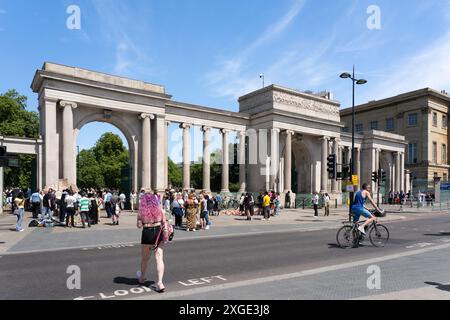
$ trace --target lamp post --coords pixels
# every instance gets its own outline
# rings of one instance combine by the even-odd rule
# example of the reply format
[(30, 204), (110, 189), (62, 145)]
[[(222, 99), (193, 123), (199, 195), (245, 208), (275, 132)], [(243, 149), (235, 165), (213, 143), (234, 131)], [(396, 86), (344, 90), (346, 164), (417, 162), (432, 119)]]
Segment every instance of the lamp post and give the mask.
[(262, 80), (262, 88), (266, 87), (265, 86), (265, 76), (263, 72), (262, 74), (261, 72), (260, 77)]
[[(363, 85), (367, 83), (367, 80), (361, 79), (356, 79), (355, 74), (355, 66), (353, 66), (353, 74), (347, 73), (340, 74), (340, 78), (345, 79), (352, 79), (352, 140), (351, 165), (351, 174), (352, 176), (357, 174), (355, 171), (355, 114), (355, 85)], [(350, 223), (352, 219), (352, 209), (354, 198), (354, 191), (350, 193), (349, 219)]]

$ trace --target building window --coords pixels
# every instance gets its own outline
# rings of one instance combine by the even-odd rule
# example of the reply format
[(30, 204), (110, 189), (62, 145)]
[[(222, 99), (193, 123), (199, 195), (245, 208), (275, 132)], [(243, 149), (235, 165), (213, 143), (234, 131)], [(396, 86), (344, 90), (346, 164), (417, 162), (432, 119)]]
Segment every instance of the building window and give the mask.
[(411, 143), (409, 144), (408, 157), (408, 163), (411, 164), (416, 164), (418, 163), (417, 154), (417, 143)]
[(370, 130), (378, 130), (378, 121), (373, 121), (371, 122), (370, 123)]
[(447, 164), (447, 148), (445, 144), (443, 144), (442, 147), (442, 164), (445, 165)]
[(443, 115), (442, 122), (442, 127), (443, 129), (447, 129), (448, 125), (448, 119), (446, 115)]
[(349, 132), (349, 127), (344, 127), (343, 129), (342, 127), (342, 132), (347, 133)]
[(408, 117), (408, 125), (411, 126), (417, 126), (418, 124), (418, 114), (416, 113), (412, 114), (409, 114)]
[(438, 114), (435, 112), (434, 111), (432, 116), (433, 118), (433, 126), (437, 127), (438, 121)]
[(394, 118), (388, 118), (390, 119), (386, 119), (386, 129), (387, 131), (391, 131), (394, 130)]
[(356, 132), (362, 132), (364, 131), (363, 126), (363, 124), (357, 124), (355, 127)]
[(437, 164), (437, 142), (433, 142), (433, 156), (432, 160), (433, 164)]

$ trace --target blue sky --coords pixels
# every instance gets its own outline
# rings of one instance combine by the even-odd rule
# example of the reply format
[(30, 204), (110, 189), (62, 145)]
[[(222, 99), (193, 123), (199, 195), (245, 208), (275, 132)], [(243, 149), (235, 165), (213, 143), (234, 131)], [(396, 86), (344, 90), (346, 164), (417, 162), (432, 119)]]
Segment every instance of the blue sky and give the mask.
[[(358, 76), (366, 78), (370, 82), (357, 91), (357, 104), (428, 86), (441, 90), (450, 90), (450, 0), (411, 0), (407, 1), (373, 0), (368, 1), (336, 0), (150, 0), (57, 0), (41, 1), (19, 0), (0, 0), (0, 36), (3, 44), (0, 53), (0, 92), (13, 87), (29, 97), (29, 108), (36, 111), (37, 97), (31, 91), (30, 86), (35, 70), (41, 67), (44, 60), (101, 71), (164, 85), (175, 100), (238, 111), (238, 96), (261, 87), (260, 73), (265, 72), (266, 84), (275, 83), (296, 89), (317, 91), (330, 90), (345, 108), (351, 103), (350, 81), (339, 80), (338, 75), (356, 64)], [(119, 132), (109, 125), (91, 124), (82, 130), (78, 143), (83, 149), (92, 146), (103, 131)], [(66, 29), (67, 7), (74, 4), (81, 8), (81, 30)], [(367, 26), (368, 15), (367, 8), (375, 4), (381, 9), (381, 30), (370, 30)], [(182, 138), (173, 126), (170, 131), (172, 139)], [(198, 145), (193, 152), (193, 159), (202, 153)], [(220, 146), (220, 139), (216, 139), (216, 146)]]

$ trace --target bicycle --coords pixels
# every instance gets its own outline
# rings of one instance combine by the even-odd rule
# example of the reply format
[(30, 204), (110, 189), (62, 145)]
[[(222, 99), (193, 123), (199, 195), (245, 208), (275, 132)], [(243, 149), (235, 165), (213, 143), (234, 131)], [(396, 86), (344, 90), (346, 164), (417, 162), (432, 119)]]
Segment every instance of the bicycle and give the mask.
[[(358, 248), (361, 242), (365, 240), (366, 236), (368, 235), (369, 239), (371, 243), (374, 247), (385, 247), (389, 240), (390, 235), (389, 231), (387, 227), (379, 223), (376, 219), (374, 222), (367, 227), (367, 231), (367, 235), (364, 235), (357, 229), (364, 224), (364, 221), (359, 222), (355, 223), (343, 222), (344, 226), (338, 230), (336, 237), (337, 243), (340, 247), (345, 249), (350, 248)], [(376, 210), (369, 210), (372, 214), (378, 218), (387, 216), (384, 212), (379, 212)]]

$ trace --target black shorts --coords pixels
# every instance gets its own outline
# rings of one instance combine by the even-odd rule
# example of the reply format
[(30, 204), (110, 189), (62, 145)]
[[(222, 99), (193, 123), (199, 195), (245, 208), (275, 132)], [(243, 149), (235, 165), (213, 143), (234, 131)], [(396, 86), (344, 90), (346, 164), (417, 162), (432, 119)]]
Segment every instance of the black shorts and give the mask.
[(200, 218), (202, 219), (206, 219), (206, 218), (208, 214), (208, 212), (206, 211), (202, 212), (201, 211)]
[(146, 245), (159, 246), (162, 241), (163, 241), (163, 236), (161, 232), (158, 243), (156, 243), (159, 233), (160, 235), (161, 228), (159, 225), (158, 227), (144, 228), (142, 234), (142, 238), (141, 243), (142, 245)]

